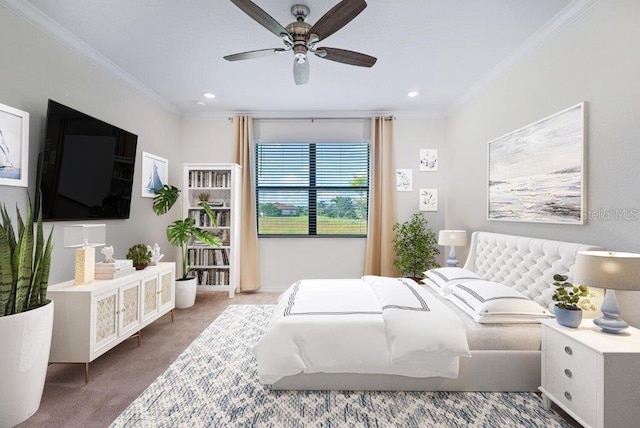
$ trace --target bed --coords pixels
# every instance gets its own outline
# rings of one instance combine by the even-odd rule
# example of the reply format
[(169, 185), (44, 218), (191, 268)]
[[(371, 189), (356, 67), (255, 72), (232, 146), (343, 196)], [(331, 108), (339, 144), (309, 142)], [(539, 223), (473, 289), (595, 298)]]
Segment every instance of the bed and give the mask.
[[(431, 287), (416, 284), (407, 279), (372, 277), (355, 280), (310, 280), (297, 282), (282, 295), (266, 333), (254, 349), (258, 362), (258, 371), (262, 381), (275, 389), (310, 390), (394, 390), (417, 391), (536, 391), (540, 383), (540, 329), (538, 323), (478, 323), (450, 297), (440, 295)], [(552, 306), (552, 278), (555, 273), (571, 273), (577, 251), (600, 249), (588, 245), (476, 231), (472, 236), (468, 257), (464, 269), (474, 272), (483, 280), (501, 283), (534, 301), (543, 309)], [(448, 336), (458, 339), (461, 328), (466, 337), (466, 347), (459, 342), (447, 342)], [(374, 281), (376, 286), (362, 294), (363, 282)], [(401, 291), (399, 296), (389, 293), (390, 288)]]

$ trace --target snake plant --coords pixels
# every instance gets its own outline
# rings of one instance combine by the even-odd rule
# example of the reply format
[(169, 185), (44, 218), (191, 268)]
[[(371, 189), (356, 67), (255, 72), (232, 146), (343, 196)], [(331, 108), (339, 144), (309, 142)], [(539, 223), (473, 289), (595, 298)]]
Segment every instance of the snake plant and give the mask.
[(42, 215), (41, 210), (34, 225), (32, 206), (29, 202), (26, 220), (22, 218), (20, 211), (16, 207), (17, 217), (17, 235), (5, 206), (0, 207), (0, 216), (2, 221), (0, 225), (0, 316), (11, 315), (39, 307), (46, 303), (46, 297), (51, 260), (52, 244), (51, 239), (52, 229), (45, 244), (42, 223)]

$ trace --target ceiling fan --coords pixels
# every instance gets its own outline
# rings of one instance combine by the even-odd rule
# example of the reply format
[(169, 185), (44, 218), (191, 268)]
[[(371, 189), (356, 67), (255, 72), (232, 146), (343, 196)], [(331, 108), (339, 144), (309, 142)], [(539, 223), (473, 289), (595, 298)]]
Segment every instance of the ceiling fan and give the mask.
[(293, 70), (294, 80), (297, 85), (307, 84), (309, 76), (309, 69), (308, 56), (310, 52), (321, 58), (356, 66), (367, 67), (372, 67), (378, 59), (365, 54), (343, 49), (327, 47), (318, 47), (317, 44), (345, 26), (367, 7), (365, 0), (343, 0), (331, 9), (312, 26), (305, 21), (311, 10), (307, 6), (300, 4), (292, 5), (291, 12), (296, 20), (285, 28), (258, 6), (250, 0), (230, 0), (238, 7), (260, 24), (283, 40), (285, 47), (256, 50), (224, 56), (225, 60), (232, 61), (243, 60), (272, 55), (287, 51), (293, 50), (295, 56)]

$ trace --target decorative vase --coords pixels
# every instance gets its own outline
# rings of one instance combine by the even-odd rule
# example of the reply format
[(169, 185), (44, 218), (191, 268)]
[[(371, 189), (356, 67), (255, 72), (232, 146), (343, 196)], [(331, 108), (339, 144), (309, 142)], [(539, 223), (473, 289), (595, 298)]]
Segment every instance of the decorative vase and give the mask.
[(564, 309), (554, 305), (554, 312), (557, 322), (561, 325), (567, 327), (573, 328), (577, 328), (580, 324), (582, 320), (583, 312), (581, 309), (572, 310), (570, 309)]
[(39, 409), (46, 377), (52, 334), (54, 311), (54, 305), (52, 301), (48, 301), (45, 305), (31, 310), (12, 315), (0, 317), (0, 336), (2, 340), (2, 352), (0, 352), (0, 401), (0, 427), (6, 427), (15, 426), (32, 416)]
[(196, 297), (197, 285), (197, 278), (188, 278), (186, 279), (176, 279), (175, 284), (176, 284), (175, 291), (175, 308), (182, 309), (190, 307), (194, 305)]

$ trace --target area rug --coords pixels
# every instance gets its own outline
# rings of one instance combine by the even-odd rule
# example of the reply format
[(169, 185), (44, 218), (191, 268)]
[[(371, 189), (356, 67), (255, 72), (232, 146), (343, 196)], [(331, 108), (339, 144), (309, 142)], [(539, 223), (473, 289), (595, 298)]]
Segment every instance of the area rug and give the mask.
[(157, 379), (113, 422), (111, 427), (357, 427), (570, 427), (557, 413), (544, 411), (539, 396), (533, 393), (398, 392), (272, 391), (258, 381), (256, 362), (250, 350), (265, 330), (273, 309), (272, 305), (231, 305), (188, 347), (166, 371)]

